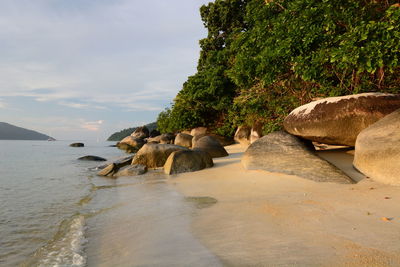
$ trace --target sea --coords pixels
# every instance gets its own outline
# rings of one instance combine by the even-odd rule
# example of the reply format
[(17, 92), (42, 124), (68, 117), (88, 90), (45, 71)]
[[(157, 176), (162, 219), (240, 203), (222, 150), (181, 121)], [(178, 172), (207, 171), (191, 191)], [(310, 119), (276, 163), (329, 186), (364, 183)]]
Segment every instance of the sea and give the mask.
[(112, 146), (113, 142), (86, 142), (84, 147), (78, 148), (68, 146), (73, 141), (8, 141), (0, 140), (0, 266), (221, 266), (220, 260), (204, 246), (192, 232), (190, 224), (199, 212), (199, 206), (178, 192), (168, 180), (169, 178), (160, 171), (152, 171), (142, 176), (124, 177), (116, 179), (97, 176), (98, 166), (105, 163), (77, 160), (82, 156), (93, 155), (105, 158), (110, 162), (128, 155), (124, 152)]

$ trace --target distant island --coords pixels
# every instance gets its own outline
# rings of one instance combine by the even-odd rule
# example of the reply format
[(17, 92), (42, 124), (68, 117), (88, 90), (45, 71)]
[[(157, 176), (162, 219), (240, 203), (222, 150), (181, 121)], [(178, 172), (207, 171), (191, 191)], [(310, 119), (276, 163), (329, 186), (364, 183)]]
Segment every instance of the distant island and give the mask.
[(0, 122), (0, 140), (55, 140), (55, 139), (47, 135), (31, 130), (15, 126), (4, 122)]
[[(134, 127), (130, 128), (124, 129), (111, 135), (107, 140), (108, 141), (120, 141), (124, 138), (132, 134), (138, 127)], [(155, 122), (145, 125), (149, 130), (150, 131), (154, 130), (157, 128), (157, 124), (158, 123)]]

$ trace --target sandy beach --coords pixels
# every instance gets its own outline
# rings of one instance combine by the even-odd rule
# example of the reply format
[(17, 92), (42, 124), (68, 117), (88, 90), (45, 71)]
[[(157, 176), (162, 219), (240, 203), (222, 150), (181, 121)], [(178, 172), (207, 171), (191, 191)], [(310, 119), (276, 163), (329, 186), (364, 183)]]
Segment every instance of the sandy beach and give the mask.
[(201, 171), (170, 176), (167, 182), (187, 197), (203, 197), (216, 199), (216, 204), (206, 205), (196, 212), (191, 222), (191, 231), (201, 244), (218, 257), (224, 266), (400, 266), (400, 207), (398, 203), (400, 192), (398, 187), (384, 185), (372, 181), (353, 169), (351, 152), (343, 150), (318, 152), (321, 156), (336, 164), (358, 183), (351, 185), (345, 185), (329, 183), (319, 183), (293, 176), (263, 171), (247, 171), (242, 166), (240, 160), (246, 147), (239, 145), (228, 146), (229, 157), (214, 159), (215, 167)]

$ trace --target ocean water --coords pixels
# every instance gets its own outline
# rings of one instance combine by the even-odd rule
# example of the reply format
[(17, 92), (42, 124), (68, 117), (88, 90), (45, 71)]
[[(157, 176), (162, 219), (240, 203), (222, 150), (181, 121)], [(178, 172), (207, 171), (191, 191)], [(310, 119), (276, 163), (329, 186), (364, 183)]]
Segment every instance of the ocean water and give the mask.
[(95, 155), (114, 160), (127, 155), (114, 147), (108, 147), (114, 143), (108, 142), (92, 143), (86, 142), (83, 148), (68, 147), (71, 142), (61, 141), (50, 142), (44, 141), (0, 141), (0, 266), (184, 266), (220, 266), (218, 258), (205, 248), (191, 233), (190, 224), (197, 211), (196, 205), (177, 192), (166, 182), (168, 178), (161, 172), (153, 171), (142, 176), (113, 179), (97, 176), (94, 168), (103, 162), (77, 161), (80, 156)]

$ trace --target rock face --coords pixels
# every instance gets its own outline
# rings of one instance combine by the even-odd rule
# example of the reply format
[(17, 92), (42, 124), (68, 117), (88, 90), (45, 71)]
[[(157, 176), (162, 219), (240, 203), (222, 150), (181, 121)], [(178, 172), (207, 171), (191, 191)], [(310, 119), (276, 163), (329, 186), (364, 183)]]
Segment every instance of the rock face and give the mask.
[(326, 161), (320, 158), (314, 153), (314, 149), (311, 143), (302, 140), (283, 131), (278, 131), (265, 136), (256, 141), (248, 147), (242, 158), (242, 163), (246, 170), (255, 170), (259, 169), (271, 172), (285, 173), (291, 175), (296, 175), (303, 178), (319, 182), (331, 182), (347, 184), (354, 183), (351, 179), (340, 170)]
[(163, 167), (167, 159), (172, 152), (182, 150), (190, 150), (184, 147), (170, 144), (146, 144), (137, 152), (132, 161), (132, 164), (141, 164), (147, 166), (148, 168), (152, 168)]
[(190, 133), (190, 135), (194, 136), (204, 134), (204, 136), (207, 132), (207, 128), (205, 127), (196, 127), (198, 128), (193, 128)]
[(191, 172), (204, 169), (205, 168), (209, 168), (213, 166), (213, 161), (211, 157), (207, 152), (201, 151), (194, 151), (188, 150), (190, 151), (176, 151), (170, 154), (164, 166), (164, 172), (167, 174), (174, 174), (187, 172)]
[(174, 144), (177, 145), (189, 148), (193, 147), (192, 146), (192, 142), (193, 136), (188, 134), (183, 133), (179, 133), (175, 138)]
[(118, 177), (125, 176), (134, 176), (141, 175), (147, 172), (147, 167), (143, 165), (137, 164), (136, 165), (132, 165), (121, 168), (114, 176)]
[(117, 144), (117, 147), (128, 152), (129, 153), (133, 153), (140, 149), (145, 143), (145, 142), (143, 139), (134, 137), (135, 136), (129, 136), (127, 137), (126, 137)]
[(93, 161), (107, 161), (106, 159), (101, 157), (90, 155), (86, 156), (85, 156), (78, 158), (78, 160)]
[(239, 126), (235, 134), (234, 139), (235, 141), (241, 144), (247, 145), (250, 143), (250, 139), (251, 129), (249, 126)]
[(400, 110), (397, 110), (362, 131), (358, 136), (355, 148), (355, 156), (353, 164), (359, 171), (374, 180), (387, 184), (396, 185), (400, 185)]
[(73, 143), (68, 146), (72, 147), (84, 147), (84, 143)]
[(209, 136), (206, 136), (202, 137), (193, 144), (193, 149), (196, 150), (201, 150), (209, 153), (212, 158), (223, 157), (228, 156), (227, 152), (221, 144), (213, 137)]
[(145, 126), (140, 127), (136, 128), (134, 132), (131, 135), (132, 137), (142, 139), (149, 137), (149, 131), (147, 127)]
[(366, 93), (362, 94), (352, 95), (347, 96), (326, 98), (298, 107), (289, 114), (284, 121), (284, 127), (286, 131), (294, 135), (313, 141), (329, 144), (354, 146), (357, 136), (361, 131), (380, 119), (394, 111), (400, 108), (400, 95), (377, 93)]

